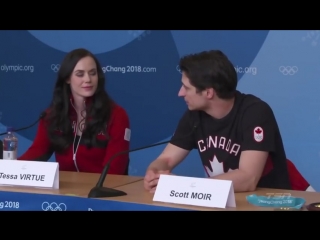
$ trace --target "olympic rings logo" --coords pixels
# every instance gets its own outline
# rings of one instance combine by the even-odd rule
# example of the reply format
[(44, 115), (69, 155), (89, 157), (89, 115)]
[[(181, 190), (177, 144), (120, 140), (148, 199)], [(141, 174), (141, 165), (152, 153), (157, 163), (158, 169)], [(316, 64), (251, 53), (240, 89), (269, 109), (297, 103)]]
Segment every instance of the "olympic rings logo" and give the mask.
[(283, 75), (293, 75), (297, 73), (298, 71), (298, 67), (296, 66), (281, 66), (280, 65), (279, 70)]
[(54, 202), (51, 203), (51, 204), (47, 202), (43, 202), (42, 205), (42, 210), (45, 211), (66, 211), (67, 208), (65, 204), (63, 203), (58, 204)]
[(51, 66), (51, 70), (55, 71), (53, 72), (58, 72), (60, 68), (60, 64), (52, 64)]

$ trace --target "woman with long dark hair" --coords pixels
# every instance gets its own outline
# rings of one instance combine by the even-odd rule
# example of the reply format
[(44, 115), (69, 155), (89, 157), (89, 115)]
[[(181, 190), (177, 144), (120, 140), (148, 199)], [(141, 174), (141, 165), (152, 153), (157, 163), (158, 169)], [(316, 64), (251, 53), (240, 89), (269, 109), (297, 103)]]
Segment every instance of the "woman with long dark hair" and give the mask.
[[(125, 110), (114, 102), (105, 90), (105, 77), (100, 64), (97, 59), (92, 53), (85, 49), (76, 49), (66, 55), (60, 67), (53, 95), (52, 103), (46, 112), (46, 116), (40, 120), (36, 136), (32, 145), (18, 160), (30, 160), (47, 161), (54, 152), (57, 162), (59, 163), (60, 171), (75, 171), (84, 172), (101, 173), (104, 166), (113, 154), (129, 149), (130, 133), (129, 119)], [(109, 173), (123, 175), (127, 174), (128, 168), (129, 158), (128, 154), (122, 154), (112, 161), (110, 168)]]

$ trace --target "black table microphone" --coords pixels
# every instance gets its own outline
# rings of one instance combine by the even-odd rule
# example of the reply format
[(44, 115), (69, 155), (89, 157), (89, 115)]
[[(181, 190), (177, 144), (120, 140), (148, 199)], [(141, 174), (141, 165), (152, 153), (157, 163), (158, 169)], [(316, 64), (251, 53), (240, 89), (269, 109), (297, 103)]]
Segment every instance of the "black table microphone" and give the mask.
[[(169, 141), (166, 141), (146, 146), (120, 152), (117, 153), (112, 156), (108, 161), (104, 168), (96, 185), (94, 188), (92, 188), (88, 195), (89, 198), (98, 198), (111, 197), (115, 197), (127, 195), (125, 192), (111, 188), (103, 187), (103, 184), (108, 172), (110, 165), (115, 158), (120, 155), (140, 150), (145, 149), (164, 144), (168, 143), (172, 140), (167, 140)], [(194, 133), (194, 132), (197, 127), (195, 124), (191, 132), (187, 135), (183, 137), (180, 138), (183, 139), (189, 136)]]
[[(16, 132), (24, 130), (30, 128), (36, 124), (43, 118), (46, 116), (46, 112), (42, 112), (39, 117), (35, 122), (30, 125), (29, 126), (13, 130), (15, 131), (13, 132)], [(0, 140), (0, 159), (3, 159), (3, 142), (4, 141)], [(7, 132), (2, 132), (4, 133), (0, 133), (0, 136), (7, 134)]]

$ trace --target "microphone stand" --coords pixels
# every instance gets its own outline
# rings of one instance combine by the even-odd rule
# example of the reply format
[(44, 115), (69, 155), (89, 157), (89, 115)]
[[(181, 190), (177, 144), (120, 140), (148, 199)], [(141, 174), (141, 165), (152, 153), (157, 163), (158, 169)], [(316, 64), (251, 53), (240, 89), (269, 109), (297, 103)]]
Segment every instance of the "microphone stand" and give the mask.
[[(30, 128), (39, 122), (39, 120), (40, 120), (44, 117), (46, 116), (46, 112), (42, 112), (44, 113), (41, 113), (39, 117), (35, 122), (30, 125), (26, 127), (20, 128), (15, 130), (14, 132), (16, 132)], [(0, 133), (0, 136), (7, 134), (7, 132), (2, 132), (4, 133)]]
[(169, 140), (170, 141), (166, 141), (143, 147), (140, 147), (135, 149), (119, 152), (114, 155), (110, 159), (105, 166), (95, 187), (91, 189), (88, 195), (88, 198), (96, 198), (113, 197), (124, 196), (128, 194), (122, 191), (106, 187), (103, 187), (103, 184), (107, 175), (110, 165), (115, 158), (120, 155), (128, 153), (133, 152), (147, 148), (156, 146), (168, 143), (171, 141)]
[[(46, 112), (42, 112), (39, 117), (35, 122), (30, 125), (26, 127), (20, 128), (15, 130), (14, 132), (16, 132), (24, 130), (30, 128), (36, 124), (43, 118), (46, 116)], [(0, 159), (3, 159), (3, 142), (4, 141), (0, 140)], [(7, 134), (7, 132), (2, 132), (4, 133), (0, 133), (0, 136)]]
[[(103, 184), (107, 175), (111, 162), (118, 156), (127, 153), (133, 152), (144, 149), (164, 144), (171, 142), (171, 140), (167, 141), (165, 141), (158, 143), (130, 150), (119, 152), (112, 156), (105, 166), (95, 187), (91, 189), (88, 195), (88, 198), (98, 198), (111, 197), (115, 197), (127, 195), (125, 192), (111, 188), (103, 187)], [(196, 123), (193, 127), (191, 132), (185, 136), (183, 138), (187, 137), (192, 134), (193, 134), (195, 130), (198, 126)]]

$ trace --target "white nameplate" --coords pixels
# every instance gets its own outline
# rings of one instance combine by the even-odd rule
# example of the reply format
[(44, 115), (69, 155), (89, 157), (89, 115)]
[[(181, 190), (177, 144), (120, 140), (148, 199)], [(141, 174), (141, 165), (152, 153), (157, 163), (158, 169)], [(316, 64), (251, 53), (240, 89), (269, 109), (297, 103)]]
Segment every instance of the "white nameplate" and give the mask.
[(20, 186), (31, 187), (48, 188), (59, 189), (59, 166), (57, 162), (45, 162), (33, 161), (11, 160), (4, 160), (0, 159), (0, 185)]
[(234, 192), (232, 181), (222, 180), (218, 180), (206, 178), (201, 178), (187, 177), (168, 175), (160, 175), (158, 183), (154, 196), (153, 201), (181, 204), (217, 208), (236, 207), (235, 197)]

